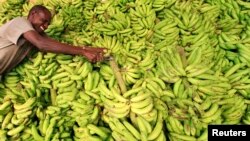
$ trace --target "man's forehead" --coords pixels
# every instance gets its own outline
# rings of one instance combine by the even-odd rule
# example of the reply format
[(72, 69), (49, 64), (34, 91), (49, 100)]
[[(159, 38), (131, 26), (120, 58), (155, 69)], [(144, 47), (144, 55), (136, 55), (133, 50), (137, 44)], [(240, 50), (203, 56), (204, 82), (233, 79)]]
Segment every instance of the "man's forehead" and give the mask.
[(39, 15), (44, 16), (47, 18), (51, 18), (51, 13), (49, 11), (45, 10), (41, 10), (37, 12), (39, 12)]

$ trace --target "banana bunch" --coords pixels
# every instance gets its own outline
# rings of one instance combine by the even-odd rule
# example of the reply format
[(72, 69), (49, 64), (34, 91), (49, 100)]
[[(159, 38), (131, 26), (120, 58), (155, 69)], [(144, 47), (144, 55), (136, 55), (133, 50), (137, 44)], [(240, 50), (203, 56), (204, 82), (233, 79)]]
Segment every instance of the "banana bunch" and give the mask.
[[(56, 70), (58, 66), (59, 65), (50, 58), (46, 53), (46, 55), (41, 52), (37, 52), (30, 58), (30, 62), (23, 65), (20, 65), (15, 71), (20, 75), (25, 75), (26, 73), (27, 77), (26, 78), (21, 80), (18, 85), (28, 89), (30, 89), (33, 94), (32, 94), (33, 96), (36, 90), (37, 89), (42, 88), (46, 88), (51, 87), (47, 85), (52, 81), (48, 79), (53, 75)], [(47, 63), (52, 63), (49, 65), (47, 65)]]
[(147, 0), (136, 0), (134, 3), (137, 5), (149, 4), (149, 6), (152, 2), (153, 1)]
[(223, 72), (224, 72), (230, 68), (235, 64), (233, 63), (239, 63), (240, 61), (238, 55), (238, 53), (233, 53), (230, 51), (229, 51), (222, 49), (218, 46), (217, 46), (214, 52), (214, 55), (213, 55), (215, 62), (215, 64), (211, 69), (216, 72), (219, 73), (218, 69), (219, 70)]
[[(81, 63), (78, 63), (80, 64), (76, 66), (75, 69), (76, 74), (81, 76), (80, 78), (84, 79), (85, 78), (87, 77), (88, 73), (92, 72), (93, 68), (93, 67), (90, 62), (89, 62), (85, 60)], [(71, 78), (71, 79), (82, 80), (78, 78), (80, 77), (76, 77), (74, 74)]]
[(221, 76), (222, 75), (217, 75), (214, 73), (202, 73), (200, 74), (192, 77), (188, 77), (187, 80), (189, 83), (189, 85), (192, 85), (195, 89), (193, 90), (199, 93), (197, 94), (203, 95), (203, 94), (211, 96), (213, 96), (217, 94), (223, 94), (221, 95), (228, 93), (226, 92), (233, 88), (230, 82), (227, 77)]
[[(47, 8), (52, 12), (52, 16), (55, 12), (55, 8), (56, 10), (59, 6), (60, 8), (59, 4), (59, 0), (55, 0), (51, 1), (47, 0), (29, 0), (29, 1), (25, 3), (26, 4), (22, 6), (26, 8), (23, 9), (28, 10), (27, 8), (30, 8), (34, 5), (43, 5), (47, 7), (45, 8)], [(28, 14), (28, 11), (24, 11), (24, 14)]]
[(162, 81), (164, 80), (156, 76), (154, 77), (145, 78), (145, 79), (142, 85), (144, 87), (151, 92), (152, 92), (153, 96), (159, 98), (163, 96), (164, 95), (163, 93), (165, 92), (163, 92), (167, 87), (164, 81)]
[(131, 44), (133, 43), (127, 43), (126, 48), (127, 49), (121, 49), (121, 57), (117, 58), (119, 59), (118, 62), (123, 62), (120, 64), (124, 64), (124, 70), (126, 70), (126, 68), (130, 68), (132, 67), (133, 69), (133, 66), (137, 66), (137, 64), (141, 61), (142, 57), (141, 58), (141, 53), (135, 50), (134, 51), (130, 50), (132, 51), (128, 51), (130, 47), (128, 46), (132, 46)]
[(86, 79), (84, 81), (84, 87), (85, 91), (90, 91), (98, 87), (98, 86), (100, 79), (100, 75), (97, 71), (93, 71), (89, 73), (88, 74), (88, 75)]
[[(130, 26), (131, 26), (131, 21), (129, 16), (121, 11), (120, 9), (116, 8), (112, 7), (114, 8), (109, 8), (107, 11), (107, 13), (110, 17), (110, 19), (107, 24), (106, 27), (107, 28), (111, 30), (115, 33), (115, 30), (117, 34), (116, 35), (122, 39), (125, 37), (131, 36), (131, 34), (133, 31)], [(112, 33), (111, 31), (110, 33)], [(105, 28), (105, 25), (104, 26)], [(114, 28), (111, 28), (112, 27)]]
[(131, 35), (133, 31), (130, 27), (130, 20), (128, 16), (123, 15), (122, 17), (125, 17), (121, 19), (116, 18), (119, 20), (113, 19), (115, 20), (110, 20), (107, 22), (103, 24), (104, 23), (101, 23), (94, 28), (97, 30), (97, 31), (103, 33), (101, 34), (117, 37), (119, 39), (124, 39), (122, 38), (127, 37)]
[(31, 6), (35, 6), (33, 5), (37, 3), (37, 0), (36, 3), (30, 3), (32, 2), (26, 3), (24, 3), (23, 6), (23, 10), (22, 15), (24, 16), (28, 16), (29, 10), (33, 7)]
[[(155, 108), (158, 112), (162, 112), (163, 118), (164, 119), (168, 117), (169, 113), (169, 108), (166, 102), (163, 100), (159, 98), (154, 98), (154, 104), (155, 102), (154, 110)], [(155, 120), (156, 122), (157, 117), (156, 119), (156, 116), (151, 116), (155, 118), (152, 118), (153, 123)], [(151, 118), (148, 118), (144, 116), (145, 119), (149, 119)], [(147, 120), (149, 121), (151, 120)]]
[(11, 91), (12, 88), (16, 88), (18, 84), (19, 80), (20, 82), (20, 77), (17, 72), (13, 71), (14, 72), (9, 73), (6, 75), (5, 76), (3, 80), (2, 80), (7, 88), (10, 88)]
[[(90, 123), (94, 123), (98, 122), (99, 118), (98, 117), (100, 110), (101, 109), (97, 106), (92, 105), (96, 102), (91, 97), (87, 95), (82, 93), (82, 95), (86, 95), (84, 96), (80, 96), (80, 99), (76, 100), (74, 100), (71, 102), (71, 106), (72, 112), (70, 116), (74, 117), (76, 122), (77, 123), (79, 127), (84, 127), (88, 124)], [(85, 101), (88, 100), (90, 101)], [(86, 99), (83, 99), (84, 98)]]
[(220, 47), (226, 50), (230, 50), (237, 49), (237, 48), (236, 44), (240, 44), (241, 43), (240, 38), (237, 33), (236, 35), (229, 31), (229, 32), (226, 33), (222, 32), (221, 33), (218, 37), (219, 41)]
[(100, 67), (100, 72), (99, 72), (105, 81), (106, 80), (111, 80), (109, 81), (113, 80), (110, 78), (113, 78), (114, 75), (111, 67), (107, 64), (102, 64)]
[[(87, 36), (86, 38), (86, 35), (84, 35), (81, 33), (73, 31), (69, 31), (61, 35), (58, 39), (60, 41), (64, 43), (73, 44), (71, 45), (80, 46), (85, 44), (78, 44), (78, 42), (84, 42), (89, 39), (86, 39), (90, 37)], [(73, 40), (72, 38), (74, 37), (77, 36), (77, 39)]]
[(170, 83), (174, 83), (178, 81), (180, 78), (180, 76), (185, 76), (187, 75), (185, 70), (184, 69), (184, 65), (183, 65), (181, 57), (179, 53), (176, 48), (167, 47), (166, 51), (160, 53), (160, 56), (158, 60), (157, 61), (157, 72), (160, 77), (165, 81)]
[(184, 128), (181, 122), (178, 118), (172, 116), (168, 116), (167, 120), (165, 120), (166, 124), (166, 128), (167, 128), (169, 132), (170, 131), (169, 137), (170, 136), (169, 138), (174, 138), (174, 136), (175, 134), (184, 135)]
[[(234, 19), (236, 18), (230, 16), (229, 14), (225, 13), (225, 17), (224, 17), (218, 21), (218, 28), (222, 30), (224, 32), (230, 32), (230, 30), (234, 31), (234, 33), (241, 33), (239, 32), (240, 30), (238, 29), (243, 27), (242, 26), (244, 27), (244, 23), (242, 24), (238, 23), (241, 22), (237, 19)], [(236, 29), (237, 29), (239, 30), (237, 31)], [(233, 30), (234, 28), (235, 30)]]
[(68, 35), (71, 36), (67, 38), (72, 39), (73, 37), (74, 36), (78, 36), (76, 37), (75, 38), (75, 39), (71, 41), (73, 45), (77, 46), (90, 45), (91, 45), (92, 41), (92, 37), (91, 39), (90, 35), (86, 34), (86, 33), (84, 30), (83, 32), (79, 34), (80, 33), (74, 32), (71, 34)]
[(136, 125), (138, 129), (140, 132), (140, 136), (141, 140), (154, 140), (159, 139), (164, 140), (167, 138), (163, 135), (162, 135), (164, 131), (163, 130), (163, 117), (162, 112), (157, 112), (157, 114), (155, 122), (152, 124), (145, 119), (141, 116), (137, 116), (135, 120), (136, 120)]
[(11, 108), (12, 104), (11, 100), (5, 100), (1, 101), (0, 111), (1, 113), (1, 119), (5, 118), (2, 116), (6, 115), (9, 111), (10, 113), (12, 109)]
[[(184, 100), (182, 99), (173, 99), (172, 101), (168, 101), (168, 103), (166, 102), (164, 103), (167, 103), (168, 111), (168, 115), (174, 117), (182, 119), (187, 119), (191, 117), (189, 116), (196, 116), (195, 112), (193, 111), (196, 111), (194, 107), (193, 100), (191, 99)], [(191, 104), (190, 102), (191, 100)]]
[(246, 88), (247, 89), (239, 90), (238, 89), (238, 93), (242, 96), (247, 99), (250, 97), (249, 92), (250, 89)]
[[(196, 59), (194, 62), (186, 66), (188, 67), (185, 68), (186, 74), (186, 76), (189, 77), (194, 77), (198, 75), (205, 74), (210, 72), (215, 63), (216, 62), (208, 62), (200, 63), (196, 64)], [(199, 61), (198, 59), (197, 61)]]
[[(45, 114), (51, 116), (51, 117), (55, 116), (59, 116), (61, 113), (61, 107), (57, 107), (56, 105), (54, 106), (50, 105), (52, 106), (47, 106), (45, 110), (44, 111)], [(40, 111), (36, 111), (38, 112), (36, 113), (41, 119), (45, 117), (43, 116), (42, 118), (42, 113), (41, 115)]]
[[(77, 87), (75, 88), (80, 89), (81, 87), (83, 82), (82, 81), (87, 77), (90, 72), (92, 72), (93, 67), (92, 66), (89, 62), (84, 60), (85, 59), (79, 56), (81, 58), (75, 57), (73, 59), (69, 59), (73, 57), (69, 55), (66, 55), (62, 56), (59, 55), (56, 57), (58, 62), (60, 60), (61, 65), (58, 67), (61, 69), (57, 69), (55, 75), (54, 73), (51, 77), (52, 85), (54, 88), (66, 88), (72, 84), (76, 85)], [(61, 63), (69, 63), (68, 65)], [(57, 85), (60, 83), (61, 83), (59, 86)], [(75, 62), (72, 62), (73, 61)]]
[(63, 17), (62, 18), (59, 14), (55, 14), (57, 15), (54, 15), (50, 25), (48, 27), (45, 31), (49, 36), (60, 36), (64, 30), (65, 26), (64, 28), (64, 22), (65, 24)]
[[(38, 104), (36, 108), (36, 109), (35, 113), (36, 111), (35, 116), (40, 120), (44, 120), (46, 115), (44, 107), (42, 104)], [(39, 102), (41, 102), (40, 100)]]
[(61, 16), (59, 17), (62, 17), (64, 22), (64, 26), (65, 26), (67, 30), (72, 31), (80, 32), (84, 29), (85, 29), (86, 24), (86, 20), (85, 20), (83, 15), (82, 14), (84, 10), (83, 7), (79, 6), (81, 7), (75, 7), (75, 5), (71, 5), (71, 4), (69, 5), (63, 5), (63, 7), (61, 9), (57, 10), (59, 15)]
[(127, 86), (132, 85), (136, 83), (138, 79), (140, 79), (142, 74), (140, 70), (139, 69), (132, 66), (123, 66), (125, 67), (121, 68), (121, 72), (123, 80), (125, 80), (125, 83)]
[(153, 10), (151, 5), (149, 4), (143, 4), (139, 5), (134, 8), (130, 8), (129, 11), (129, 15), (131, 20), (131, 24), (133, 31), (137, 36), (141, 38), (145, 37), (146, 39), (150, 40), (153, 35), (153, 33), (152, 29), (154, 26), (155, 25), (154, 21), (156, 20), (156, 14), (154, 10)]
[[(232, 88), (233, 88), (239, 91), (244, 97), (245, 90), (249, 89), (248, 88), (248, 80), (249, 76), (248, 73), (248, 69), (245, 68), (246, 64), (247, 63), (239, 63), (232, 66), (232, 67), (225, 72), (225, 77), (227, 77), (232, 86)], [(245, 96), (247, 96), (246, 94)]]
[(142, 39), (132, 39), (125, 43), (126, 44), (125, 46), (126, 50), (125, 54), (126, 53), (130, 54), (130, 52), (135, 51), (139, 52), (146, 49), (146, 47), (147, 47), (145, 38), (140, 38)]
[(83, 1), (81, 0), (51, 0), (53, 1), (48, 1), (48, 3), (53, 5), (54, 6), (58, 6), (59, 5), (63, 7), (64, 6), (68, 6), (73, 5), (73, 6), (78, 8), (82, 6), (83, 5)]
[(156, 58), (154, 50), (146, 50), (144, 54), (141, 55), (143, 55), (141, 60), (138, 65), (138, 67), (144, 71), (146, 71), (152, 69), (156, 64)]
[(76, 126), (75, 131), (76, 132), (74, 140), (79, 140), (79, 141), (83, 139), (92, 140), (103, 140), (110, 139), (111, 135), (111, 133), (110, 129), (102, 126), (100, 126), (93, 124), (88, 124), (86, 127), (82, 128), (77, 128)]
[[(10, 101), (5, 101), (1, 106), (1, 116), (5, 115), (2, 117), (1, 124), (1, 129), (7, 131), (4, 133), (5, 139), (7, 134), (9, 137), (10, 138), (18, 138), (20, 137), (20, 133), (25, 129), (25, 126), (27, 126), (33, 121), (31, 121), (34, 114), (36, 110), (34, 107), (35, 107), (36, 99), (35, 97), (27, 99), (23, 104), (17, 103), (14, 99), (13, 101), (12, 99), (13, 103), (9, 100)], [(9, 106), (13, 106), (13, 111), (12, 109), (7, 112), (9, 113), (5, 113), (6, 110), (8, 110)]]
[[(90, 0), (88, 1), (84, 1), (82, 2), (84, 6), (83, 7), (87, 10), (93, 10), (95, 6), (98, 2), (98, 0)], [(85, 12), (84, 11), (84, 13), (85, 13)]]
[(249, 65), (249, 57), (246, 55), (248, 51), (249, 51), (248, 46), (247, 44), (237, 43), (236, 46), (237, 50), (238, 48), (238, 53), (239, 53), (238, 57), (242, 63), (247, 63), (248, 67)]
[[(164, 18), (166, 16), (170, 18), (172, 18), (178, 23), (178, 27), (183, 30), (184, 30), (183, 32), (191, 30), (191, 26), (193, 25), (193, 27), (195, 23), (197, 23), (198, 18), (196, 13), (195, 12), (192, 7), (192, 2), (190, 1), (176, 1), (172, 7), (170, 9), (172, 10), (164, 10), (165, 14), (163, 13)], [(195, 14), (191, 14), (190, 12), (194, 13)], [(176, 15), (178, 16), (173, 16)], [(196, 9), (195, 7), (194, 9)]]
[(98, 87), (98, 89), (100, 93), (100, 97), (103, 102), (103, 108), (104, 106), (103, 113), (104, 114), (108, 116), (118, 118), (122, 118), (127, 117), (130, 111), (130, 107), (129, 100), (122, 95), (121, 94), (120, 90), (116, 87), (112, 87), (109, 89), (106, 85), (105, 83), (100, 83)]
[(114, 5), (114, 0), (104, 1), (104, 0), (97, 3), (96, 4), (96, 5), (93, 10), (94, 10), (96, 14), (100, 15), (104, 13), (104, 12), (110, 8), (112, 8), (113, 3)]
[(14, 109), (14, 113), (17, 117), (18, 118), (25, 118), (29, 116), (34, 112), (32, 111), (34, 107), (36, 107), (37, 102), (36, 104), (37, 98), (35, 97), (31, 97), (33, 98), (27, 98), (29, 99), (25, 100), (25, 102), (21, 104), (18, 102), (16, 101), (15, 100), (13, 105)]
[(179, 38), (179, 29), (175, 26), (177, 26), (177, 23), (173, 20), (170, 19), (170, 20), (165, 19), (160, 21), (154, 26), (154, 32), (152, 42), (154, 43), (155, 41), (155, 49), (157, 50), (161, 50), (161, 49), (171, 45), (175, 44), (177, 39)]
[(5, 0), (7, 1), (1, 1), (0, 4), (0, 18), (1, 16), (0, 25), (1, 25), (14, 18), (20, 16), (22, 16), (22, 10), (23, 12), (22, 5), (26, 2), (22, 0), (18, 1), (12, 0), (14, 1), (8, 0), (9, 1)]
[[(204, 113), (202, 115), (201, 113), (200, 121), (207, 124), (211, 123), (215, 123), (214, 122), (221, 119), (222, 111), (220, 107), (219, 108), (219, 104), (215, 103), (211, 103), (208, 99), (208, 101), (204, 101), (205, 103), (203, 104), (202, 102), (201, 109), (203, 111), (200, 111)], [(207, 102), (209, 103), (206, 103)], [(203, 106), (204, 105), (206, 106)]]
[(238, 57), (238, 53), (237, 53), (230, 51), (226, 51), (225, 57), (229, 60), (232, 61), (236, 60)]
[(131, 111), (132, 112), (136, 113), (138, 115), (145, 115), (151, 113), (153, 113), (154, 105), (153, 97), (150, 95), (152, 94), (146, 91), (142, 91), (140, 92), (136, 95), (130, 99)]
[(119, 54), (121, 49), (123, 48), (122, 42), (119, 40), (117, 36), (110, 36), (104, 35), (104, 37), (99, 39), (100, 40), (96, 40), (94, 44), (97, 46), (102, 47), (104, 47), (108, 49), (109, 50), (105, 53), (107, 54)]
[[(71, 86), (67, 86), (70, 88), (68, 89), (59, 88), (57, 92), (57, 95), (53, 101), (55, 101), (55, 105), (56, 105), (61, 108), (65, 108), (70, 107), (71, 103), (71, 102), (75, 100), (77, 95), (78, 95), (79, 90), (77, 88), (76, 89), (74, 85), (73, 87)], [(52, 101), (51, 97), (49, 100)], [(65, 83), (66, 82), (62, 83), (65, 84)], [(71, 82), (70, 80), (69, 82)]]
[[(40, 69), (40, 65), (42, 64), (43, 53), (37, 53), (37, 56), (26, 63), (22, 65), (17, 69), (16, 70), (17, 73), (19, 73), (19, 75), (24, 75), (28, 76), (23, 79), (22, 77), (19, 83), (18, 82), (18, 87), (22, 89), (22, 88), (26, 88), (24, 90), (28, 93), (30, 97), (34, 96), (36, 91), (37, 90), (35, 89), (39, 87), (37, 86), (40, 82), (39, 77), (36, 75), (40, 74), (43, 75), (43, 74)], [(37, 63), (41, 63), (41, 64), (37, 65), (39, 64)], [(30, 69), (27, 69), (28, 68)]]
[(166, 8), (168, 8), (176, 2), (176, 0), (154, 0), (152, 6), (155, 11), (160, 11)]
[[(231, 104), (230, 103), (222, 105), (221, 109), (223, 109), (222, 113), (223, 119), (224, 119), (223, 124), (239, 124), (237, 123), (241, 122), (242, 117), (244, 114), (247, 107), (247, 104), (245, 104), (244, 98), (240, 96), (234, 96), (234, 101), (233, 99), (234, 103), (234, 104)], [(221, 100), (221, 102), (223, 101), (225, 100)], [(228, 100), (229, 102), (231, 101), (229, 100)], [(236, 104), (238, 105), (233, 105)]]
[(204, 15), (206, 18), (212, 20), (210, 21), (215, 21), (219, 16), (218, 12), (220, 11), (221, 5), (206, 4), (204, 4), (199, 8), (201, 9), (199, 9), (202, 14), (204, 14)]
[[(83, 15), (84, 17), (87, 21), (91, 21), (94, 20), (95, 14), (96, 13), (92, 10), (89, 10), (88, 7), (84, 7), (83, 11)], [(91, 28), (90, 24), (89, 27)], [(85, 1), (88, 2), (90, 1)], [(93, 6), (95, 5), (94, 3)], [(93, 9), (92, 7), (91, 9)], [(86, 29), (88, 29), (87, 27)]]
[(120, 120), (116, 118), (113, 118), (109, 117), (108, 120), (108, 124), (111, 130), (111, 135), (113, 140), (128, 140), (135, 141), (140, 139), (140, 134), (137, 128), (134, 127), (133, 124), (130, 123), (126, 120)]
[[(42, 120), (40, 121), (38, 125), (35, 125), (34, 122), (31, 126), (31, 128), (29, 132), (30, 132), (33, 138), (33, 139), (38, 140), (48, 140), (46, 141), (51, 140), (57, 138), (59, 138), (59, 133), (58, 135), (56, 134), (55, 133), (56, 126), (59, 124), (61, 124), (60, 119), (63, 117), (58, 116), (50, 117), (49, 115), (45, 115), (47, 116)], [(40, 131), (40, 135), (39, 133)]]
[(187, 86), (185, 85), (189, 85), (186, 81), (186, 79), (179, 79), (178, 81), (173, 84), (172, 90), (172, 94), (173, 94), (175, 98), (184, 98), (191, 97), (190, 94), (192, 91), (192, 87), (188, 88), (186, 88)]
[(166, 138), (164, 135), (162, 130), (163, 126), (163, 119), (161, 114), (158, 114), (156, 123), (153, 125), (152, 125), (142, 117), (140, 116), (138, 116), (134, 119), (136, 124), (131, 123), (126, 120), (121, 119), (111, 118), (108, 119), (108, 123), (112, 131), (112, 137), (116, 140), (135, 140), (133, 141), (140, 140), (153, 140), (158, 139), (165, 140)]
[(103, 138), (109, 135), (110, 131), (110, 130), (104, 127), (93, 125), (94, 124), (90, 124), (86, 127), (79, 127), (75, 126), (73, 127), (74, 133), (73, 141), (74, 140), (78, 141), (85, 140), (99, 140), (99, 141)]
[(198, 118), (197, 116), (190, 117), (185, 119), (184, 119), (180, 117), (170, 116), (165, 120), (166, 124), (166, 127), (169, 131), (168, 137), (171, 139), (191, 140), (197, 140), (201, 141), (202, 140), (206, 140), (207, 136), (207, 124), (202, 123)]

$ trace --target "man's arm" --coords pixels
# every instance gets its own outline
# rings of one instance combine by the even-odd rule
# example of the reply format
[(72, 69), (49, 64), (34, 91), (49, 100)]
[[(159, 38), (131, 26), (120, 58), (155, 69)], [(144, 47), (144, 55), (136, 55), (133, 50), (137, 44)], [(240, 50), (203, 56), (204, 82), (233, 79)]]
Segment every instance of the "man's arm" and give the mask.
[(85, 47), (78, 47), (63, 43), (57, 41), (51, 38), (42, 36), (35, 31), (28, 31), (23, 34), (24, 38), (40, 50), (42, 51), (55, 53), (59, 53), (75, 55), (82, 55), (86, 57), (89, 61), (94, 62), (101, 61), (103, 58), (104, 48), (97, 48), (89, 49), (91, 48), (85, 49), (83, 48)]

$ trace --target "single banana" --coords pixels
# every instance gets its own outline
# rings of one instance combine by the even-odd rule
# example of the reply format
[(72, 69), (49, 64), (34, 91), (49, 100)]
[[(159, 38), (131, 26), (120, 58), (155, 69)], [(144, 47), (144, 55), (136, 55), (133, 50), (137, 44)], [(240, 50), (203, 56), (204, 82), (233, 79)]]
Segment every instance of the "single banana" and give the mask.
[(134, 137), (138, 140), (140, 139), (140, 133), (139, 132), (132, 124), (125, 120), (122, 120), (122, 122), (127, 129), (127, 130), (131, 132), (131, 135), (132, 133)]
[(101, 137), (102, 139), (106, 139), (108, 137), (107, 133), (102, 130), (102, 129), (97, 126), (93, 124), (88, 124), (87, 127), (90, 131), (95, 133)]
[(30, 98), (23, 104), (14, 104), (14, 108), (15, 110), (19, 110), (32, 106), (34, 103), (35, 105), (36, 99), (36, 97), (32, 97), (34, 98)]
[[(151, 133), (148, 135), (148, 140), (155, 140), (161, 133), (163, 126), (163, 119), (160, 117), (163, 117), (158, 115), (157, 121), (155, 126)], [(162, 112), (157, 113), (159, 114)]]

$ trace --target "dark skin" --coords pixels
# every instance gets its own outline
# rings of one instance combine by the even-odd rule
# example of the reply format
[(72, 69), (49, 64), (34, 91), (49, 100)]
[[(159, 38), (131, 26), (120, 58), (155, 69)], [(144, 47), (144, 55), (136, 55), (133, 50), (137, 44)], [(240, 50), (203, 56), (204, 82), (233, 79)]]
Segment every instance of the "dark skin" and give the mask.
[(36, 11), (31, 11), (28, 17), (28, 19), (31, 23), (35, 31), (29, 31), (23, 34), (23, 37), (41, 51), (47, 52), (58, 53), (76, 55), (82, 55), (86, 57), (89, 61), (94, 63), (103, 60), (103, 56), (104, 54), (105, 48), (100, 48), (82, 47), (78, 47), (67, 44), (62, 43), (55, 40), (46, 36), (44, 32), (48, 27), (51, 21), (51, 13), (47, 10), (34, 10)]

